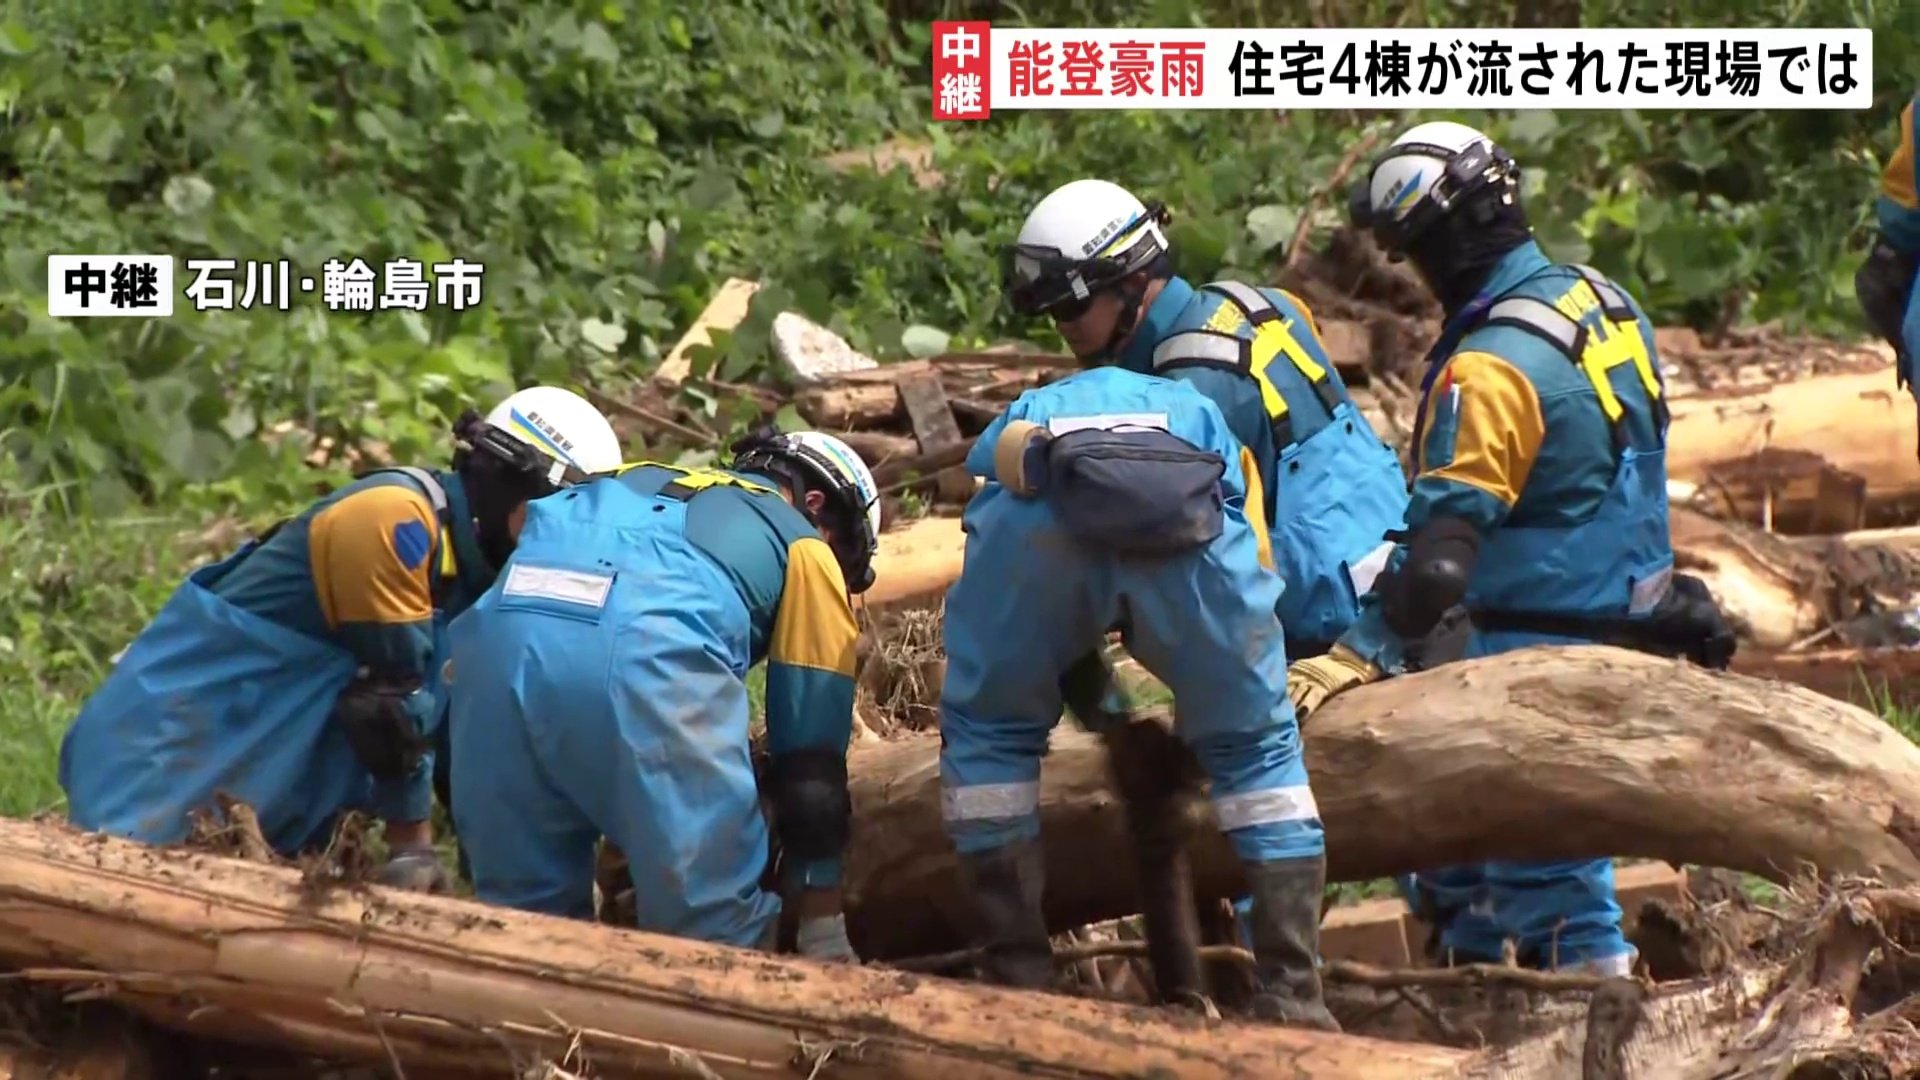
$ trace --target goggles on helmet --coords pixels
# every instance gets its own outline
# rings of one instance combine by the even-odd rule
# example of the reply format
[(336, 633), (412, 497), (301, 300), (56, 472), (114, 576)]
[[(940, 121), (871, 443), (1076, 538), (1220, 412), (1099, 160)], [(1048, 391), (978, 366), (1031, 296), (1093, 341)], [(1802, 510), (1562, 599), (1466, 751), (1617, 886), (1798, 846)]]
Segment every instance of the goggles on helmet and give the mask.
[[(1505, 150), (1484, 139), (1458, 151), (1427, 143), (1402, 143), (1381, 154), (1348, 191), (1348, 220), (1354, 228), (1370, 230), (1377, 247), (1395, 257), (1401, 254), (1423, 234), (1473, 196), (1496, 185), (1517, 186), (1520, 173), (1517, 164)], [(1442, 176), (1405, 213), (1397, 216), (1375, 211), (1371, 191), (1373, 174), (1386, 160), (1411, 153), (1425, 155), (1444, 161)]]
[(549, 455), (519, 438), (486, 422), (476, 410), (470, 408), (454, 423), (453, 432), (457, 440), (464, 445), (456, 454), (471, 452), (484, 453), (502, 462), (513, 472), (540, 481), (556, 489), (585, 481), (591, 475), (560, 459)]
[(800, 493), (818, 489), (826, 498), (826, 509), (835, 521), (834, 537), (830, 544), (843, 573), (850, 594), (858, 595), (870, 588), (876, 578), (871, 565), (879, 544), (867, 516), (868, 504), (858, 490), (832, 462), (810, 446), (787, 437), (771, 424), (762, 424), (729, 447), (735, 456), (729, 466), (736, 471), (766, 472), (783, 478)]
[(1171, 216), (1161, 202), (1147, 202), (1145, 212), (1128, 221), (1100, 251), (1129, 240), (1143, 229), (1153, 230), (1147, 239), (1119, 253), (1084, 256), (1043, 245), (1015, 243), (1001, 249), (1001, 273), (1005, 298), (1016, 313), (1027, 318), (1049, 315), (1060, 321), (1072, 321), (1085, 313), (1095, 296), (1146, 265), (1165, 250), (1157, 228), (1170, 222)]

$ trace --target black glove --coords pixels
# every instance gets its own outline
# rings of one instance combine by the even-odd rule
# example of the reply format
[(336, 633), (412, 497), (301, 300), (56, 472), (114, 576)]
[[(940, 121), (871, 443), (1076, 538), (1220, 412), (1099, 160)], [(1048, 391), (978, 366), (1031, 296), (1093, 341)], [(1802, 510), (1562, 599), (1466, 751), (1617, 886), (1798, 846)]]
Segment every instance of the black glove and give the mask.
[(1877, 235), (1874, 244), (1855, 276), (1856, 298), (1871, 327), (1893, 346), (1901, 361), (1897, 366), (1897, 379), (1902, 386), (1906, 382), (1908, 358), (1903, 338), (1903, 322), (1916, 275), (1917, 261), (1914, 256), (1899, 252)]
[(401, 682), (393, 680), (363, 677), (350, 684), (338, 697), (332, 716), (343, 732), (354, 752), (371, 774), (378, 779), (399, 779), (409, 776), (418, 767), (429, 747), (428, 741), (421, 735), (409, 705), (415, 693), (421, 692), (417, 681)]

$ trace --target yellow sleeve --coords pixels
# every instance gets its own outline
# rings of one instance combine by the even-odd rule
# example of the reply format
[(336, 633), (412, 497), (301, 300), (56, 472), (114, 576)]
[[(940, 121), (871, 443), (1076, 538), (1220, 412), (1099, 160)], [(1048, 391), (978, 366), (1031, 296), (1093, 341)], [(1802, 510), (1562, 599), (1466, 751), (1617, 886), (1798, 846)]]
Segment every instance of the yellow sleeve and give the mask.
[(1511, 508), (1524, 488), (1546, 434), (1542, 407), (1533, 385), (1518, 368), (1496, 355), (1465, 351), (1450, 358), (1429, 395), (1416, 480), (1449, 482), (1476, 489), (1497, 500), (1504, 508)]
[(1261, 566), (1270, 571), (1276, 569), (1272, 553), (1270, 535), (1266, 520), (1264, 489), (1257, 461), (1251, 449), (1242, 446), (1240, 453), (1240, 464), (1247, 490), (1244, 506), (1246, 518), (1255, 536)]
[(385, 485), (354, 491), (315, 515), (309, 528), (310, 562), (321, 609), (329, 625), (336, 628), (349, 624), (410, 624), (432, 619), (433, 609), (431, 556), (440, 530), (431, 506), (423, 495), (407, 486)]
[(1895, 151), (1882, 173), (1882, 195), (1905, 209), (1920, 209), (1920, 193), (1916, 193), (1915, 163), (1916, 165), (1914, 114), (1914, 102), (1910, 100), (1900, 115), (1899, 126), (1900, 138)]
[(844, 750), (851, 731), (856, 646), (859, 633), (841, 569), (829, 546), (816, 535), (796, 539), (789, 548), (782, 592), (768, 647), (766, 699), (769, 752), (776, 755), (792, 750), (824, 746)]

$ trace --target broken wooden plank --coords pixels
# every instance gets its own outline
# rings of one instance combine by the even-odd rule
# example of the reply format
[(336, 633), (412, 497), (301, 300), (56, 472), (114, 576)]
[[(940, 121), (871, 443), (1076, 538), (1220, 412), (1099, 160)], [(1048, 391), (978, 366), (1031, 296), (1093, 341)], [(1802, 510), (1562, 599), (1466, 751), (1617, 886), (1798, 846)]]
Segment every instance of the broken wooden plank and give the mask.
[(653, 375), (656, 381), (669, 386), (677, 386), (686, 379), (691, 369), (690, 351), (699, 346), (713, 344), (711, 332), (717, 330), (733, 330), (745, 320), (751, 300), (761, 287), (758, 282), (730, 277), (725, 281), (693, 323), (663, 359)]

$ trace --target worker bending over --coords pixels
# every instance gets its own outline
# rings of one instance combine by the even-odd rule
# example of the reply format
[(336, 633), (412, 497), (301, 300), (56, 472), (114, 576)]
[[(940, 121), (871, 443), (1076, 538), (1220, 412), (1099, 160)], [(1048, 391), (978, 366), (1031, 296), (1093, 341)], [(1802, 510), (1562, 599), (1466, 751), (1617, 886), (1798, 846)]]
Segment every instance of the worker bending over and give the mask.
[[(1365, 602), (1361, 617), (1327, 656), (1295, 662), (1289, 681), (1297, 711), (1306, 716), (1333, 693), (1403, 670), (1407, 644), (1422, 639), (1447, 608), (1463, 602), (1472, 622), (1465, 655), (1487, 656), (1538, 643), (1604, 642), (1725, 666), (1733, 640), (1698, 580), (1675, 576), (1669, 538), (1664, 454), (1668, 419), (1651, 324), (1630, 297), (1590, 268), (1555, 264), (1539, 249), (1518, 200), (1519, 170), (1507, 153), (1478, 132), (1453, 122), (1421, 124), (1400, 137), (1355, 185), (1349, 213), (1392, 258), (1408, 258), (1443, 306), (1448, 320), (1429, 357), (1414, 437), (1415, 471), (1406, 532)], [(1501, 861), (1416, 875), (1400, 882), (1455, 962), (1496, 962), (1510, 938), (1524, 964), (1626, 973), (1635, 955), (1622, 934), (1610, 859), (1532, 863)]]
[(851, 730), (856, 629), (848, 595), (869, 585), (880, 515), (873, 475), (844, 442), (820, 433), (781, 434), (767, 427), (738, 444), (730, 469), (686, 469), (645, 462), (531, 505), (515, 553), (496, 584), (452, 628), (453, 801), (480, 900), (524, 910), (592, 919), (596, 841), (606, 835), (629, 860), (639, 929), (770, 951), (776, 942), (783, 898), (761, 888), (770, 848), (749, 743), (748, 669), (765, 658), (770, 799), (782, 846), (782, 890), (798, 907), (797, 948), (809, 956), (854, 959), (839, 902), (841, 858), (851, 823), (845, 757)]
[[(1915, 290), (1916, 269), (1920, 267), (1920, 194), (1916, 194), (1916, 103), (1920, 103), (1918, 94), (1899, 113), (1897, 147), (1885, 166), (1876, 207), (1878, 232), (1865, 262), (1855, 275), (1856, 294), (1871, 327), (1891, 344), (1896, 353), (1896, 382), (1920, 400), (1920, 371), (1915, 370), (1920, 358), (1920, 290)], [(1920, 441), (1915, 452), (1920, 456)]]
[[(1188, 383), (1215, 402), (1236, 439), (1252, 453), (1265, 495), (1248, 511), (1261, 517), (1272, 535), (1273, 556), (1284, 585), (1277, 606), (1291, 657), (1320, 656), (1355, 621), (1359, 602), (1392, 549), (1385, 535), (1402, 527), (1407, 498), (1406, 477), (1393, 450), (1381, 440), (1349, 396), (1306, 305), (1287, 291), (1222, 280), (1198, 288), (1173, 272), (1171, 247), (1162, 229), (1171, 216), (1110, 181), (1082, 178), (1054, 190), (1031, 211), (1005, 258), (1004, 278), (1010, 306), (1025, 317), (1049, 316), (1083, 366), (1107, 363)], [(1249, 936), (1250, 897), (1235, 901), (1241, 937)], [(1105, 670), (1096, 651), (1083, 661), (1088, 679)]]
[[(1253, 944), (1263, 985), (1255, 1010), (1263, 1017), (1333, 1030), (1314, 963), (1324, 882), (1323, 836), (1285, 689), (1286, 654), (1282, 624), (1273, 615), (1283, 584), (1274, 569), (1261, 507), (1262, 479), (1250, 453), (1232, 435), (1219, 408), (1192, 386), (1106, 366), (1025, 393), (986, 429), (965, 464), (988, 482), (967, 506), (964, 570), (946, 599), (947, 672), (941, 701), (943, 815), (984, 929), (984, 975), (995, 982), (1038, 988), (1051, 984), (1051, 957), (1041, 902), (1043, 862), (1038, 818), (1041, 760), (1064, 703), (1115, 744), (1111, 727), (1131, 720), (1118, 710), (1087, 700), (1083, 660), (1110, 628), (1120, 628), (1129, 651), (1175, 694), (1177, 733), (1211, 782), (1211, 799), (1222, 828), (1245, 863), (1253, 893)], [(1121, 781), (1135, 837), (1159, 823), (1140, 820), (1148, 814), (1176, 815), (1177, 799), (1153, 798), (1149, 783)], [(1179, 1001), (1201, 990), (1197, 960), (1169, 971), (1155, 950), (1155, 975), (1164, 999)], [(1177, 743), (1144, 763), (1158, 767), (1160, 796), (1179, 786)], [(1116, 772), (1140, 771), (1143, 761), (1114, 764)]]
[(513, 525), (530, 500), (620, 463), (620, 442), (604, 417), (576, 393), (536, 386), (508, 396), (483, 420), (470, 411), (454, 428), (460, 442), (452, 470), (382, 469), (359, 477), (221, 561), (193, 572), (128, 649), (83, 708), (62, 742), (59, 773), (74, 824), (154, 844), (176, 843), (187, 836), (190, 811), (210, 807), (218, 791), (252, 807), (270, 846), (288, 856), (325, 842), (343, 810), (362, 809), (383, 819), (390, 858), (381, 877), (386, 883), (429, 890), (447, 884), (430, 834), (430, 744), (442, 715), (444, 624), (486, 589), (512, 548)]

